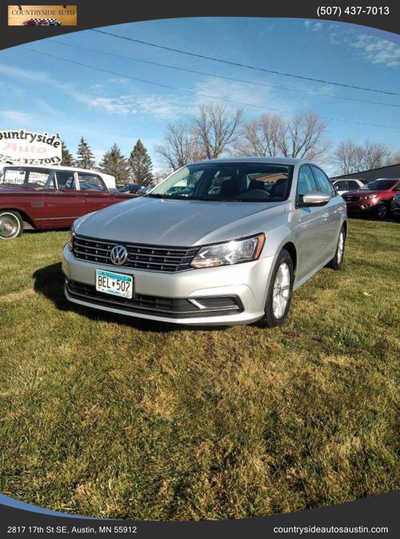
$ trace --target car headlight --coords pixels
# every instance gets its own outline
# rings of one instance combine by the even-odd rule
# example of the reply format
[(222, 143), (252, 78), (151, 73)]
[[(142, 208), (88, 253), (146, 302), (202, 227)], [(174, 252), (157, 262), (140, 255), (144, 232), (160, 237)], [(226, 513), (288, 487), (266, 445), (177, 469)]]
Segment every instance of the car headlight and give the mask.
[(368, 194), (370, 195), (366, 195), (361, 198), (365, 200), (368, 199), (372, 199), (376, 198), (376, 195), (374, 194)]
[(67, 239), (66, 245), (70, 250), (71, 252), (73, 249), (73, 240), (75, 236), (75, 232), (74, 225), (73, 223), (70, 230), (68, 241)]
[(265, 240), (265, 234), (259, 234), (255, 236), (241, 240), (235, 240), (224, 243), (202, 247), (192, 261), (191, 266), (195, 268), (204, 268), (235, 264), (255, 260), (260, 256)]

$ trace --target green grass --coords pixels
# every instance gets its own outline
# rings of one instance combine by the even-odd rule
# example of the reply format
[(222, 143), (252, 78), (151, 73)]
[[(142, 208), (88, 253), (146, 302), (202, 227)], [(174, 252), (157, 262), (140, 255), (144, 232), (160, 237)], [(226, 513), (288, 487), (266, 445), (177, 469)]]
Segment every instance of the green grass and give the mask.
[(289, 320), (284, 327), (265, 331), (253, 326), (211, 330), (178, 329), (76, 308), (63, 299), (60, 259), (67, 232), (27, 233), (18, 240), (0, 243), (0, 493), (58, 511), (101, 517), (148, 519), (217, 519), (255, 517), (345, 502), (399, 488), (398, 428), (400, 328), (400, 224), (351, 220), (344, 271), (323, 270), (295, 293)]

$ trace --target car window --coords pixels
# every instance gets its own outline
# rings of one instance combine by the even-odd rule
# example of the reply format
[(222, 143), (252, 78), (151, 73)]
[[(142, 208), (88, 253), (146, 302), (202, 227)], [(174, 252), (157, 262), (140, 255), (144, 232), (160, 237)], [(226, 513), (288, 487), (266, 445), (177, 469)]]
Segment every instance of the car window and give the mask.
[(366, 190), (386, 190), (392, 188), (397, 182), (397, 180), (383, 179), (379, 179), (372, 181), (364, 185), (361, 189)]
[(170, 197), (195, 200), (203, 200), (243, 202), (279, 202), (287, 199), (289, 195), (293, 171), (293, 166), (284, 164), (243, 162), (237, 161), (229, 162), (224, 162), (191, 164), (181, 168), (145, 196), (166, 198)]
[(25, 181), (26, 174), (26, 170), (22, 168), (7, 168), (4, 170), (3, 177), (3, 183), (13, 184), (20, 185), (24, 183)]
[(46, 185), (49, 178), (49, 171), (34, 170), (30, 170), (29, 172), (28, 170), (28, 175), (27, 182), (30, 184), (34, 184), (38, 186), (39, 187), (43, 187)]
[(330, 183), (328, 178), (322, 170), (315, 166), (311, 166), (312, 170), (315, 176), (318, 188), (318, 191), (320, 191), (325, 194), (331, 196), (335, 194)]
[(348, 190), (348, 183), (350, 182), (345, 181), (341, 181), (339, 182), (335, 182), (334, 186), (337, 191), (341, 191)]
[(74, 173), (69, 171), (56, 171), (56, 175), (58, 187), (59, 190), (76, 190), (75, 180), (74, 175)]
[(350, 181), (348, 182), (349, 184), (349, 190), (358, 190), (359, 188), (359, 184), (355, 181)]
[(298, 178), (297, 191), (297, 196), (303, 196), (318, 190), (315, 179), (312, 173), (310, 166), (304, 164), (300, 169)]
[(3, 183), (28, 186), (36, 190), (49, 189), (55, 189), (54, 183), (52, 180), (52, 174), (50, 169), (40, 168), (18, 167), (11, 167), (4, 170), (3, 179)]
[(78, 173), (79, 183), (81, 191), (91, 191), (102, 192), (106, 191), (105, 185), (101, 179), (98, 175), (83, 173)]

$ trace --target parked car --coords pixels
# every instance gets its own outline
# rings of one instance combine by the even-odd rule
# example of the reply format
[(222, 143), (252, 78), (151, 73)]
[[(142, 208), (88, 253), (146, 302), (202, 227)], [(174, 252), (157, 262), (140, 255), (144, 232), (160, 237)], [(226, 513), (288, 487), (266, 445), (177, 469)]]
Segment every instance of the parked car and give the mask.
[(370, 181), (358, 190), (345, 193), (343, 197), (347, 205), (347, 210), (349, 214), (358, 215), (372, 215), (380, 219), (386, 218), (389, 212), (391, 202), (396, 193), (400, 190), (400, 179), (386, 178)]
[(364, 186), (364, 182), (358, 179), (347, 179), (343, 180), (339, 179), (333, 182), (333, 184), (335, 188), (339, 195), (343, 195), (345, 193), (349, 191), (356, 191), (363, 187)]
[(20, 235), (25, 228), (44, 229), (68, 228), (76, 218), (87, 213), (92, 212), (121, 201), (132, 195), (120, 194), (115, 188), (115, 177), (100, 172), (70, 167), (10, 166), (5, 166), (0, 181), (0, 239), (13, 239)]
[(122, 193), (131, 192), (136, 193), (140, 187), (140, 185), (138, 184), (132, 183), (128, 183), (128, 184), (117, 186), (118, 191)]
[(396, 219), (400, 219), (400, 193), (397, 193), (394, 197), (391, 204), (391, 213)]
[[(66, 277), (65, 292), (67, 299), (77, 304), (136, 317), (180, 324), (223, 325), (255, 322), (270, 327), (282, 324), (287, 316), (293, 292), (326, 265), (338, 270), (342, 267), (347, 226), (346, 205), (331, 185), (325, 173), (313, 163), (294, 159), (247, 158), (231, 160), (211, 160), (187, 165), (173, 173), (146, 195), (77, 219), (74, 223), (63, 254), (63, 270)], [(186, 183), (188, 192), (182, 192)]]

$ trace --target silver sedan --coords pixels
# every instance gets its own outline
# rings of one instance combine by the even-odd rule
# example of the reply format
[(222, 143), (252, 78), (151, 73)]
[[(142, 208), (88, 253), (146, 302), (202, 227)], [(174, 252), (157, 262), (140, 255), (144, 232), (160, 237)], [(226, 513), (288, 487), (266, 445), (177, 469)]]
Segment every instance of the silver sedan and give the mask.
[(338, 196), (321, 168), (309, 161), (284, 158), (245, 158), (209, 160), (188, 165), (174, 172), (145, 196), (125, 201), (79, 218), (72, 227), (70, 239), (64, 249), (65, 295), (72, 302), (93, 308), (146, 319), (190, 325), (227, 325), (257, 322), (268, 327), (282, 324), (287, 317), (293, 292), (326, 265), (338, 270), (342, 267), (347, 227), (346, 205), (342, 197)]

